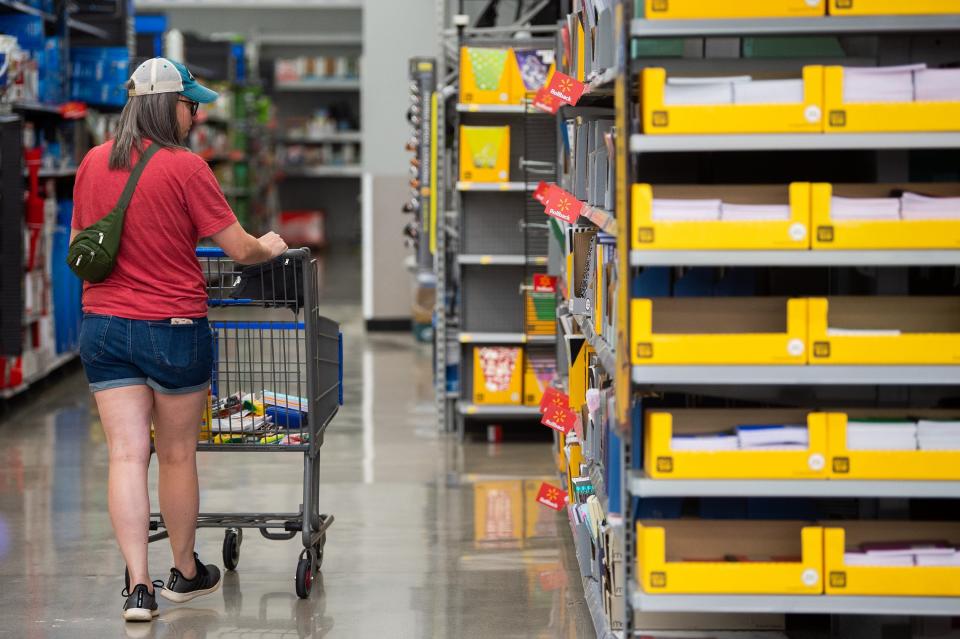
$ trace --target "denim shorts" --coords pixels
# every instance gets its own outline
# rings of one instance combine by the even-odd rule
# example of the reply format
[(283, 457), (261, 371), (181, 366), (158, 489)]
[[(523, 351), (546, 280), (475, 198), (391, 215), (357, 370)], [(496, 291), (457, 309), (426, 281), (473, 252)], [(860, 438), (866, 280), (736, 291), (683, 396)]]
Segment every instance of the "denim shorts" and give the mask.
[(169, 320), (136, 320), (97, 314), (84, 314), (79, 337), (80, 356), (92, 392), (133, 385), (147, 385), (158, 392), (166, 394), (184, 394), (206, 389), (210, 383), (213, 360), (212, 334), (207, 318), (193, 318), (191, 323), (173, 323)]

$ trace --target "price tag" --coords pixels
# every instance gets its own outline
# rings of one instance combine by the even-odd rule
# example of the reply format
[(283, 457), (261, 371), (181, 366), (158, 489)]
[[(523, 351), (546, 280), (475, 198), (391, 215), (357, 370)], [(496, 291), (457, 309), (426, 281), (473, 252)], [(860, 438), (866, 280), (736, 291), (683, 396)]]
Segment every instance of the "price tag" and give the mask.
[(537, 201), (542, 205), (546, 206), (546, 198), (547, 192), (550, 186), (545, 181), (541, 180), (538, 184), (536, 188), (533, 193), (533, 198)]
[(567, 498), (567, 492), (549, 483), (543, 482), (536, 497), (537, 502), (550, 508), (559, 511), (564, 509)]
[(557, 289), (557, 277), (543, 274), (534, 274), (533, 279), (533, 288), (534, 292), (543, 293), (555, 293)]
[(567, 434), (574, 429), (577, 419), (577, 413), (567, 408), (557, 407), (547, 408), (541, 419), (541, 424), (549, 427), (563, 434)]
[(583, 203), (569, 193), (557, 186), (553, 185), (548, 190), (546, 199), (545, 212), (547, 215), (568, 223), (574, 223), (580, 216), (583, 207)]
[(547, 88), (550, 95), (571, 106), (576, 105), (585, 90), (585, 84), (567, 75), (557, 71), (553, 75)]
[(553, 408), (557, 407), (562, 408), (569, 408), (569, 397), (552, 386), (547, 386), (541, 400), (539, 408), (541, 413), (543, 413), (549, 408)]
[(549, 93), (546, 87), (543, 87), (537, 91), (532, 102), (533, 107), (541, 111), (552, 114), (556, 114), (562, 104), (560, 100)]

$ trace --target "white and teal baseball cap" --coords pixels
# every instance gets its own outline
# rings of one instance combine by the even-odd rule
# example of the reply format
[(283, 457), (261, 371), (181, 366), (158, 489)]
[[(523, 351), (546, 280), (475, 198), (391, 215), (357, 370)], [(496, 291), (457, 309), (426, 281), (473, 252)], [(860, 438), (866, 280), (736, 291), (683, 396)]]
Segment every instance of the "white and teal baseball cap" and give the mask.
[(217, 99), (218, 93), (198, 83), (187, 67), (181, 63), (172, 61), (162, 57), (156, 57), (148, 60), (139, 65), (130, 78), (134, 88), (128, 89), (129, 97), (165, 93), (179, 93), (190, 100), (200, 103), (210, 103)]

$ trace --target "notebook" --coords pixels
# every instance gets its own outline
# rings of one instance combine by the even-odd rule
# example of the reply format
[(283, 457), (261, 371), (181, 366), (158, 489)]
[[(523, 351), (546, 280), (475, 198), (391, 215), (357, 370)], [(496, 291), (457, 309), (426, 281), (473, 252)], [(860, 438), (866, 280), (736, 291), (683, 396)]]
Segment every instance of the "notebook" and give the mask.
[(804, 85), (802, 79), (787, 79), (785, 80), (765, 80), (745, 82), (738, 82), (733, 84), (733, 103), (738, 104), (801, 104), (804, 100)]
[(834, 196), (831, 200), (831, 219), (836, 220), (900, 220), (900, 204), (899, 198), (850, 198)]
[(960, 69), (953, 68), (951, 69), (921, 69), (914, 72), (915, 101), (960, 101)]
[(747, 205), (723, 203), (721, 207), (721, 220), (728, 221), (789, 221), (791, 216), (791, 210), (789, 205)]
[(914, 98), (914, 72), (927, 68), (925, 64), (896, 66), (884, 67), (844, 68), (844, 93), (843, 98), (845, 103), (906, 102), (912, 102)]
[(905, 192), (901, 197), (901, 214), (904, 220), (919, 220), (960, 219), (960, 197), (931, 197), (909, 192)]
[(654, 198), (652, 209), (652, 219), (662, 221), (716, 221), (720, 219), (722, 202), (718, 199), (689, 200), (683, 199), (658, 199)]
[(736, 435), (728, 434), (716, 434), (712, 435), (676, 435), (671, 438), (671, 449), (675, 451), (726, 451), (738, 449), (738, 439)]
[(910, 421), (858, 420), (849, 420), (847, 426), (847, 448), (851, 450), (917, 450), (917, 423)]
[(733, 104), (733, 83), (749, 82), (751, 78), (747, 76), (734, 76), (732, 77), (681, 78), (668, 78), (664, 90), (664, 104), (669, 105), (708, 105)]
[(790, 446), (799, 446), (805, 448), (809, 442), (809, 434), (806, 425), (739, 425), (736, 430), (741, 449), (777, 447), (785, 445)]

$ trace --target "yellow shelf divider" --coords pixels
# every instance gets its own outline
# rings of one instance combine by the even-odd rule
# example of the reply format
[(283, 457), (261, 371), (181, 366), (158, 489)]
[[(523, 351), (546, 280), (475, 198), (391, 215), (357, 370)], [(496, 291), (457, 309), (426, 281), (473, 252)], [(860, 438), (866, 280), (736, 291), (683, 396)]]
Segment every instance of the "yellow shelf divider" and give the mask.
[[(655, 187), (648, 184), (634, 184), (632, 194), (632, 247), (636, 250), (804, 250), (810, 249), (810, 184), (800, 182), (784, 187), (769, 186), (727, 187), (705, 186)], [(777, 199), (790, 204), (791, 217), (786, 221), (665, 221), (653, 219), (653, 201), (655, 193), (660, 197), (673, 198), (678, 195), (707, 197), (716, 196), (720, 187), (725, 197), (733, 197), (737, 203), (761, 203), (774, 204)]]
[(797, 104), (733, 104), (711, 105), (666, 105), (665, 100), (666, 70), (662, 68), (645, 68), (641, 74), (641, 93), (640, 98), (643, 114), (643, 132), (648, 135), (669, 134), (731, 134), (754, 133), (823, 133), (823, 66), (811, 65), (803, 68), (804, 102)]
[(823, 103), (825, 114), (824, 131), (828, 133), (863, 132), (935, 132), (960, 130), (960, 101), (927, 101), (876, 103), (844, 103), (844, 68), (840, 66), (828, 66), (823, 69), (824, 86)]
[(732, 1), (704, 0), (645, 0), (645, 18), (650, 19), (718, 19), (743, 18), (812, 17), (823, 16), (826, 12), (826, 0), (738, 0)]
[(826, 593), (831, 596), (960, 596), (960, 566), (907, 566), (899, 567), (846, 565), (844, 555), (847, 544), (856, 545), (863, 542), (901, 542), (905, 540), (943, 540), (960, 543), (960, 524), (952, 523), (908, 521), (902, 522), (872, 522), (844, 522), (841, 527), (837, 527), (837, 522), (829, 522), (829, 527), (824, 528), (824, 568), (826, 575)]
[[(645, 416), (644, 441), (644, 467), (648, 476), (654, 479), (825, 479), (829, 473), (827, 466), (827, 414), (799, 411), (746, 410), (678, 410), (670, 412), (647, 412)], [(809, 445), (807, 450), (674, 451), (671, 446), (671, 439), (675, 433), (692, 434), (728, 430), (740, 425), (768, 423), (797, 423), (806, 422), (808, 430)]]
[[(802, 365), (807, 363), (807, 299), (765, 298), (658, 298), (631, 300), (631, 357), (634, 365), (682, 364), (717, 365), (759, 364)], [(751, 326), (740, 332), (734, 332), (739, 321), (749, 322)], [(678, 332), (655, 332), (658, 322)], [(705, 333), (692, 330), (713, 327), (717, 332)], [(656, 320), (658, 306), (662, 320)], [(704, 322), (704, 317), (710, 317), (712, 322)], [(763, 331), (753, 328), (762, 326)]]
[[(812, 298), (808, 300), (809, 317), (810, 363), (817, 365), (929, 365), (960, 364), (960, 298), (946, 297), (852, 297)], [(839, 329), (848, 329), (842, 334), (830, 333), (830, 325)], [(900, 334), (882, 334), (882, 332), (900, 330)], [(865, 331), (860, 334), (850, 334), (848, 330)]]
[(919, 15), (942, 14), (955, 14), (960, 13), (960, 8), (956, 0), (911, 0), (907, 3), (903, 0), (829, 0), (828, 10), (831, 15), (865, 16), (874, 15)]
[[(821, 527), (795, 522), (706, 520), (670, 520), (637, 523), (637, 573), (640, 586), (646, 594), (744, 594), (819, 595), (823, 593), (823, 532)], [(767, 555), (767, 560), (725, 561), (729, 557), (748, 553), (755, 556), (758, 552)], [(720, 552), (720, 557), (700, 561), (695, 558)]]
[[(830, 478), (834, 480), (845, 480), (960, 481), (960, 450), (850, 450), (847, 445), (847, 427), (849, 419), (857, 417), (858, 413), (830, 412), (828, 416), (828, 447), (830, 459), (829, 468)], [(933, 419), (957, 418), (958, 411), (875, 410), (860, 412), (863, 416), (888, 418), (899, 417), (908, 412), (915, 417), (929, 417)]]
[(950, 196), (960, 196), (960, 184), (950, 183), (872, 185), (834, 185), (826, 183), (813, 183), (811, 187), (811, 210), (812, 248), (817, 250), (916, 249), (954, 249), (960, 247), (960, 220), (833, 220), (831, 213), (833, 196), (854, 197), (888, 197), (891, 189), (914, 189), (927, 195)]

